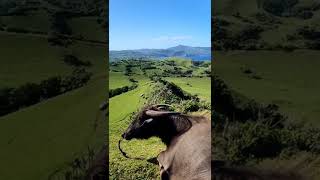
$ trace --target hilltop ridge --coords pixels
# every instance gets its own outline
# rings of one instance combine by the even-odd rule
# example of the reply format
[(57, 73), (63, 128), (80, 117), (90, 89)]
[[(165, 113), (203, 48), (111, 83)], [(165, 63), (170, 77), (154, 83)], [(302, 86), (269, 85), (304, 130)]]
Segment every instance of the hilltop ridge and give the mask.
[(209, 47), (194, 47), (182, 45), (177, 46), (164, 49), (147, 49), (125, 50), (111, 50), (109, 55), (110, 59), (110, 60), (115, 61), (122, 58), (157, 58), (178, 57), (187, 58), (193, 60), (202, 61), (207, 60), (211, 60), (211, 48)]

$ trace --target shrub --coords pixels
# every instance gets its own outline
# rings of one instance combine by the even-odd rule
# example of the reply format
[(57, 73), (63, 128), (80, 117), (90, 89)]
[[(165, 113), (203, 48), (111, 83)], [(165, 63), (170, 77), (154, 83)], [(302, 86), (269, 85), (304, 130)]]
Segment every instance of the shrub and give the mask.
[(41, 93), (41, 98), (43, 99), (47, 99), (58, 95), (61, 94), (61, 89), (62, 81), (61, 77), (57, 76), (58, 77), (53, 77), (46, 80), (44, 80), (40, 83)]
[(189, 101), (184, 101), (182, 105), (183, 109), (184, 114), (185, 113), (190, 112), (195, 112), (199, 110), (200, 108), (200, 103), (197, 101), (191, 100), (187, 100)]
[(319, 40), (320, 38), (320, 31), (318, 31), (315, 27), (311, 26), (304, 26), (302, 27), (297, 30), (298, 34), (302, 36), (306, 39), (311, 40)]
[(15, 110), (14, 104), (12, 100), (12, 93), (14, 89), (15, 88), (6, 88), (8, 87), (0, 89), (0, 116), (7, 114), (7, 113), (12, 111)]
[[(300, 126), (291, 123), (287, 126), (275, 128), (275, 127), (263, 121), (255, 122), (251, 121), (239, 122), (226, 124), (226, 121), (222, 119), (219, 124), (215, 124), (213, 131), (215, 139), (213, 147), (217, 147), (216, 150), (219, 156), (232, 161), (237, 164), (243, 164), (252, 161), (257, 161), (269, 158), (284, 157), (289, 157), (294, 155), (299, 152), (305, 152), (315, 154), (320, 154), (319, 142), (320, 138), (320, 133), (319, 129)], [(225, 117), (222, 116), (216, 116), (217, 120)]]
[(242, 67), (240, 68), (243, 73), (246, 74), (252, 74), (253, 72), (254, 71), (247, 67)]
[(66, 92), (83, 86), (84, 85), (88, 82), (92, 74), (92, 73), (87, 72), (85, 69), (79, 68), (77, 68), (73, 70), (72, 74), (63, 78), (61, 83), (62, 85), (62, 92)]
[(66, 47), (71, 44), (72, 44), (72, 40), (70, 38), (63, 35), (59, 34), (55, 32), (49, 32), (48, 39), (49, 44), (55, 46), (61, 46)]
[(133, 83), (137, 83), (139, 81), (132, 79), (134, 78), (129, 78), (129, 81)]
[(87, 61), (83, 61), (79, 60), (76, 56), (72, 55), (65, 55), (63, 59), (63, 61), (67, 64), (71, 66), (79, 67), (80, 66), (90, 66), (92, 65), (91, 62)]
[(313, 16), (314, 15), (312, 11), (308, 10), (304, 10), (300, 11), (297, 15), (299, 17), (303, 19), (311, 19)]
[(138, 85), (136, 84), (131, 85), (133, 86), (126, 86), (119, 88), (109, 90), (109, 98), (112, 98), (113, 97), (129, 91), (134, 89), (138, 87)]
[(41, 95), (41, 86), (34, 83), (28, 83), (24, 85), (23, 85), (16, 89), (15, 90), (13, 93), (16, 98), (16, 103), (21, 105), (22, 107), (32, 105), (38, 102), (39, 102)]
[(27, 83), (19, 87), (15, 88), (4, 88), (0, 89), (0, 116), (13, 112), (21, 108), (36, 104), (43, 100), (50, 98), (71, 90), (81, 87), (87, 83), (91, 76), (91, 73), (86, 72), (84, 69), (75, 69), (71, 75), (66, 76), (62, 78), (58, 76), (52, 77), (42, 81), (38, 84), (32, 83)]

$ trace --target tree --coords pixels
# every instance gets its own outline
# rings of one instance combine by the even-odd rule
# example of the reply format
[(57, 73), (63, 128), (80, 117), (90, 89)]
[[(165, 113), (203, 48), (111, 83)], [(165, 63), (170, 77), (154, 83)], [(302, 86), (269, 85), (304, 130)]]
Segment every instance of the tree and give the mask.
[(44, 80), (40, 83), (41, 93), (41, 98), (46, 99), (56, 96), (60, 94), (61, 94), (61, 90), (62, 82), (61, 77), (57, 76), (58, 77), (53, 77), (46, 80)]
[(14, 106), (19, 107), (17, 108), (28, 106), (35, 104), (40, 101), (41, 94), (41, 90), (40, 85), (38, 85), (34, 83), (28, 83), (26, 84), (21, 86), (13, 91), (13, 100)]

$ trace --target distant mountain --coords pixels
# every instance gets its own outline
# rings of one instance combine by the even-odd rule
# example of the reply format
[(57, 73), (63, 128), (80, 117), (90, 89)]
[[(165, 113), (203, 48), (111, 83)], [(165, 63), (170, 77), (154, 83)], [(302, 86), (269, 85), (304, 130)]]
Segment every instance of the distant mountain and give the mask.
[(160, 58), (158, 59), (169, 57), (179, 57), (186, 58), (199, 61), (210, 60), (211, 60), (211, 48), (209, 47), (195, 47), (180, 45), (177, 46), (165, 49), (144, 49), (130, 50), (110, 51), (109, 54), (110, 60), (113, 61), (118, 59), (127, 58)]

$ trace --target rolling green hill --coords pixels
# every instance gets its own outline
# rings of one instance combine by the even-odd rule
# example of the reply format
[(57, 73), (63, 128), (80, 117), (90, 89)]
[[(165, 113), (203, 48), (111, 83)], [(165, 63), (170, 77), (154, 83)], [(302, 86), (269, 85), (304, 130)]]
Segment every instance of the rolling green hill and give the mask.
[[(150, 81), (139, 83), (138, 88), (110, 99), (109, 103), (109, 110), (110, 114), (109, 119), (109, 176), (110, 179), (133, 179), (154, 178), (158, 176), (157, 170), (157, 166), (150, 164), (144, 161), (140, 161), (130, 160), (123, 157), (118, 149), (118, 140), (120, 139), (122, 132), (126, 129), (130, 122), (129, 121), (128, 116), (140, 108), (146, 100), (139, 95), (144, 94), (148, 94), (152, 90), (152, 86)], [(153, 139), (143, 142), (139, 141), (125, 142), (123, 148), (131, 155), (138, 157), (144, 157), (148, 158), (156, 156), (165, 146), (160, 143), (159, 139)], [(112, 79), (112, 76), (109, 77)]]
[(123, 73), (114, 72), (110, 72), (109, 77), (111, 77), (113, 78), (110, 78), (109, 83), (109, 89), (113, 89), (131, 85), (131, 82), (130, 82), (128, 77), (124, 76)]
[[(106, 29), (103, 21), (99, 21), (101, 15), (94, 11), (89, 13), (84, 10), (79, 11), (80, 6), (64, 7), (57, 1), (53, 2), (41, 1), (29, 4), (28, 5), (22, 4), (5, 5), (0, 8), (0, 36), (1, 40), (0, 47), (1, 59), (0, 88), (8, 87), (15, 88), (28, 83), (37, 83), (52, 77), (69, 75), (75, 67), (64, 62), (65, 55), (72, 55), (82, 62), (89, 62), (92, 66), (82, 66), (93, 75), (87, 84), (79, 88), (51, 98), (31, 106), (25, 107), (13, 113), (0, 117), (1, 145), (0, 156), (2, 166), (0, 172), (0, 179), (20, 180), (22, 178), (27, 180), (42, 179), (48, 179), (50, 175), (58, 174), (64, 178), (67, 173), (82, 172), (78, 175), (72, 174), (73, 178), (78, 178), (83, 175), (88, 163), (80, 170), (74, 170), (72, 164), (77, 160), (89, 157), (88, 153), (97, 154), (106, 143), (106, 130), (107, 124), (104, 113), (99, 110), (99, 106), (107, 97), (108, 75), (107, 68), (108, 56), (107, 58)], [(53, 38), (63, 44), (54, 44), (49, 41), (55, 27), (53, 17), (56, 12), (70, 13), (72, 17), (62, 16), (62, 22), (67, 23), (57, 33), (63, 33)], [(71, 35), (63, 34), (66, 29), (71, 30)], [(86, 29), (80, 28), (85, 24), (91, 24)], [(86, 10), (95, 9), (91, 7)]]
[[(109, 179), (160, 179), (159, 175), (158, 166), (145, 161), (134, 160), (125, 158), (118, 149), (118, 141), (121, 137), (121, 135), (129, 125), (133, 119), (130, 117), (146, 104), (168, 103), (174, 106), (176, 110), (190, 114), (204, 115), (210, 118), (210, 114), (208, 105), (211, 101), (210, 77), (210, 73), (205, 71), (212, 64), (209, 62), (203, 62), (196, 65), (189, 60), (172, 58), (160, 61), (147, 60), (143, 61), (135, 60), (124, 60), (110, 63), (109, 82), (109, 87), (113, 87), (126, 86), (129, 78), (137, 81), (137, 88), (125, 92), (110, 99), (109, 144)], [(146, 140), (140, 140), (124, 141), (121, 146), (129, 156), (134, 157), (152, 158), (157, 156), (161, 151), (165, 149), (165, 145), (157, 138), (153, 138)], [(175, 94), (173, 89), (168, 89), (169, 85), (165, 85), (157, 80), (150, 80), (154, 78), (162, 78), (169, 82), (173, 82), (175, 87), (181, 88), (186, 97), (194, 97), (198, 95), (202, 101), (195, 99), (183, 99)], [(202, 73), (197, 73), (197, 75), (193, 75), (192, 71), (187, 74), (188, 77), (184, 77), (186, 71), (200, 69)]]
[[(320, 175), (318, 168), (319, 156), (320, 151), (312, 147), (319, 147), (319, 97), (318, 92), (320, 87), (317, 78), (319, 74), (316, 67), (319, 67), (319, 34), (320, 30), (319, 21), (319, 2), (310, 0), (228, 0), (226, 1), (215, 1), (212, 5), (213, 10), (212, 21), (212, 31), (214, 54), (213, 72), (214, 76), (214, 93), (213, 113), (217, 123), (213, 126), (216, 140), (213, 146), (214, 152), (213, 156), (217, 159), (223, 159), (236, 166), (246, 166), (269, 170), (300, 173), (308, 179), (319, 179)], [(278, 125), (272, 125), (273, 121), (277, 121)], [(269, 115), (262, 115), (268, 111)]]
[(180, 87), (185, 91), (194, 95), (196, 95), (201, 99), (210, 102), (211, 100), (211, 79), (209, 78), (200, 78), (195, 77), (191, 78), (165, 78), (170, 82), (172, 82)]
[[(317, 105), (320, 101), (318, 94), (320, 86), (316, 79), (320, 75), (317, 69), (320, 64), (319, 58), (320, 54), (316, 51), (306, 50), (302, 50), (289, 53), (274, 51), (263, 51), (241, 52), (242, 51), (224, 53), (222, 52), (216, 52), (214, 56), (218, 59), (214, 64), (214, 72), (222, 78), (234, 89), (238, 92), (265, 104), (274, 103), (280, 106), (280, 109), (292, 119), (296, 121), (301, 121), (307, 123), (311, 123), (318, 126), (320, 124), (318, 120), (320, 110)], [(252, 73), (244, 72), (249, 69)], [(253, 77), (254, 76), (260, 77), (258, 79)]]

